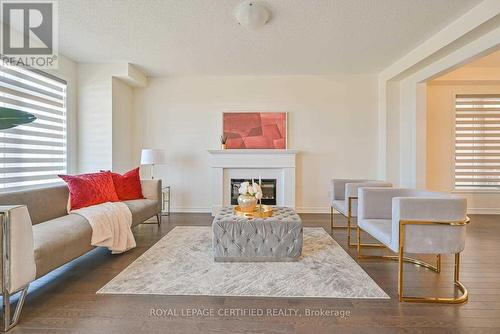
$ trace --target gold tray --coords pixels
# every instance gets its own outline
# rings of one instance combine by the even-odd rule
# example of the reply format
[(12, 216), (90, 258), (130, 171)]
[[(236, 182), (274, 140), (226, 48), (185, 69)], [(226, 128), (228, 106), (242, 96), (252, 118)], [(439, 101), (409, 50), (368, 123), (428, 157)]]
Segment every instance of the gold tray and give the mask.
[(265, 205), (257, 205), (254, 211), (252, 212), (245, 212), (241, 211), (240, 207), (235, 205), (234, 212), (237, 216), (241, 216), (249, 218), (264, 218), (271, 217), (273, 212), (273, 210), (271, 206)]

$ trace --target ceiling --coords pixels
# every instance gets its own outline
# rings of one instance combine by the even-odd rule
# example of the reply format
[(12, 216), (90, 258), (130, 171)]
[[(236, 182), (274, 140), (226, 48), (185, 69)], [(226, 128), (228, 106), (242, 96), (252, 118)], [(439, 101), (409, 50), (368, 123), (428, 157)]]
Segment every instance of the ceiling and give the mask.
[(112, 62), (125, 61), (135, 64), (150, 76), (181, 75), (287, 75), (376, 73), (392, 63), (474, 6), (481, 0), (275, 0), (260, 1), (268, 6), (272, 13), (271, 22), (257, 30), (249, 30), (238, 25), (233, 14), (236, 6), (242, 2), (237, 0), (65, 0), (59, 2), (59, 18), (60, 52), (76, 61), (85, 62)]

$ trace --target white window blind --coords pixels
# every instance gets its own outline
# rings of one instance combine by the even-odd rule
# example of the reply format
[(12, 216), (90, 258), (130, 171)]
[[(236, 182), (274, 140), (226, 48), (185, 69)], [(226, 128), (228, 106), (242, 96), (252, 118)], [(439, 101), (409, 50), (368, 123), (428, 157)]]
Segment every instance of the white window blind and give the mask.
[(38, 118), (35, 122), (10, 129), (0, 131), (0, 191), (8, 191), (26, 187), (60, 182), (56, 174), (67, 173), (67, 136), (66, 113), (66, 82), (38, 71), (15, 67), (0, 66), (0, 106), (16, 109), (32, 113)]
[(500, 189), (500, 94), (472, 94), (470, 95), (456, 95), (456, 136), (455, 179), (455, 189)]

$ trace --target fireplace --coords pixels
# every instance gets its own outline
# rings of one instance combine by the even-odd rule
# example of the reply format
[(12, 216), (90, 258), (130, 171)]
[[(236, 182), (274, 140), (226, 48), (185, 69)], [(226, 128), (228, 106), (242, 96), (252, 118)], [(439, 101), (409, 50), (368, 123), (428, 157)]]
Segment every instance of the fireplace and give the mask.
[[(262, 204), (271, 205), (276, 205), (277, 203), (276, 183), (276, 179), (261, 179), (261, 187), (263, 195), (262, 200)], [(231, 179), (230, 185), (231, 189), (231, 205), (237, 205), (237, 199), (239, 195), (239, 190), (240, 184), (246, 181), (251, 183), (252, 181), (251, 179)], [(257, 180), (253, 180), (256, 182), (258, 182)]]
[(296, 183), (295, 179), (296, 169), (296, 156), (299, 151), (287, 149), (285, 150), (277, 149), (228, 149), (224, 150), (208, 150), (210, 159), (211, 189), (211, 201), (212, 215), (216, 215), (220, 209), (234, 203), (231, 182), (232, 179), (253, 179), (257, 181), (259, 178), (267, 180), (272, 179), (276, 180), (274, 197), (276, 206), (282, 206), (295, 208), (295, 191)]

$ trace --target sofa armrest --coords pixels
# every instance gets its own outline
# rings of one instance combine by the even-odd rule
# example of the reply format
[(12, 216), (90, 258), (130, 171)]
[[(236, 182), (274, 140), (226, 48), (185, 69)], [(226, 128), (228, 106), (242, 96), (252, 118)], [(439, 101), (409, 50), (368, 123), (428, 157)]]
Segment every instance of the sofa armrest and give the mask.
[(33, 235), (32, 222), (26, 206), (0, 206), (1, 238), (2, 247), (0, 248), (2, 265), (1, 281), (3, 289), (9, 293), (14, 293), (25, 287), (31, 282), (35, 280), (36, 274), (36, 265), (34, 255), (34, 240)]
[(149, 199), (154, 200), (158, 202), (158, 212), (161, 212), (162, 208), (162, 181), (159, 179), (142, 179), (141, 182), (142, 191), (143, 195), (146, 199)]

